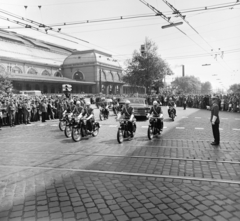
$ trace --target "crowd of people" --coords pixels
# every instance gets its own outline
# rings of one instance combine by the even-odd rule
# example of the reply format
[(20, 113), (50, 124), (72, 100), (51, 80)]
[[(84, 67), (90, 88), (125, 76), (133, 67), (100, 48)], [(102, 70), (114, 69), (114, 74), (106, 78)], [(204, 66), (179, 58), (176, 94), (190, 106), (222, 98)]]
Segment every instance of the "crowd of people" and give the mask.
[[(105, 95), (73, 95), (70, 99), (63, 95), (54, 95), (29, 96), (17, 95), (0, 95), (0, 127), (4, 126), (8, 126), (13, 127), (16, 125), (25, 124), (31, 124), (31, 122), (41, 121), (44, 122), (47, 120), (56, 119), (63, 117), (61, 115), (66, 108), (68, 107), (72, 108), (76, 103), (78, 101), (84, 103), (84, 96), (90, 97), (91, 103), (95, 103), (102, 96), (107, 96)], [(152, 105), (154, 100), (156, 100), (164, 106), (166, 106), (171, 98), (174, 101), (178, 107), (190, 108), (209, 109), (212, 104), (211, 95), (173, 95), (168, 92), (157, 95), (137, 95), (135, 94), (131, 95), (113, 96), (109, 96), (109, 98), (125, 98), (130, 96), (134, 96), (145, 97), (148, 104)], [(229, 94), (227, 95), (218, 95), (218, 104), (221, 111), (240, 112), (240, 95), (234, 94)]]

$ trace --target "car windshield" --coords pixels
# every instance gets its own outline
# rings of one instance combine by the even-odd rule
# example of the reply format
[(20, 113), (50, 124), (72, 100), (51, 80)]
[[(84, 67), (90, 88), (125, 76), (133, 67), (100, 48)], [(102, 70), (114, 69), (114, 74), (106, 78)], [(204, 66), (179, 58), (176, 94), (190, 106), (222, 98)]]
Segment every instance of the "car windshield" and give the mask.
[(129, 99), (130, 102), (136, 104), (145, 104), (144, 100), (140, 99)]

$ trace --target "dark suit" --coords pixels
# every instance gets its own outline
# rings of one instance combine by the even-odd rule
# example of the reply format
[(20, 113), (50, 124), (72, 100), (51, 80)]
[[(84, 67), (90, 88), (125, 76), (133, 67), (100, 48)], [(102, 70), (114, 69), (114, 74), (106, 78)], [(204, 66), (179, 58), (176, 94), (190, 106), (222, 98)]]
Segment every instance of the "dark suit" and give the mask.
[(217, 118), (214, 124), (212, 124), (212, 129), (214, 138), (214, 142), (217, 144), (221, 143), (220, 142), (220, 137), (219, 126), (220, 122), (219, 117), (219, 107), (217, 103), (215, 102), (214, 102), (211, 109), (211, 123), (214, 115), (215, 116), (217, 117)]

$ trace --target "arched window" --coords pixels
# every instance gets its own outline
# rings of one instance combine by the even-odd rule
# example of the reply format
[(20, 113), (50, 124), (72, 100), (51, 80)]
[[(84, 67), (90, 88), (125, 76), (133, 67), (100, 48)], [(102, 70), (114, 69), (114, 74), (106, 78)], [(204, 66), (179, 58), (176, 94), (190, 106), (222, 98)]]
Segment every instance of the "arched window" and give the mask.
[(105, 85), (102, 85), (102, 93), (105, 93)]
[(79, 81), (83, 81), (84, 79), (83, 74), (80, 72), (76, 72), (73, 77), (74, 80)]
[(113, 90), (112, 92), (113, 88), (112, 85), (109, 85), (109, 93), (112, 94)]
[(18, 74), (22, 74), (22, 71), (19, 67), (15, 66), (12, 68), (12, 73)]
[(1, 64), (0, 66), (0, 74), (4, 74), (5, 73), (5, 69)]
[(22, 90), (22, 84), (20, 83), (16, 83), (15, 86), (16, 89), (18, 90)]
[(59, 72), (57, 72), (53, 75), (56, 77), (62, 77), (62, 74)]
[(43, 76), (51, 76), (50, 72), (46, 70), (45, 69), (42, 73)]
[(35, 85), (35, 90), (40, 90), (40, 88), (38, 84)]
[(119, 86), (117, 84), (115, 88), (117, 95), (119, 92)]
[(27, 73), (28, 74), (37, 75), (37, 71), (35, 70), (36, 69), (30, 68)]
[(54, 86), (51, 86), (51, 93), (55, 93), (55, 89)]

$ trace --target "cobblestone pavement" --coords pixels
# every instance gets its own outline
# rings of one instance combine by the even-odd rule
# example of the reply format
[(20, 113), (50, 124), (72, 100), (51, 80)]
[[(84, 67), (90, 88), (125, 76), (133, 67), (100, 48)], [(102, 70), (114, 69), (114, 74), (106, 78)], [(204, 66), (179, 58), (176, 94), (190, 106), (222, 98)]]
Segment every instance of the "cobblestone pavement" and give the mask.
[[(137, 122), (137, 132), (135, 138), (131, 141), (126, 141), (118, 145), (116, 137), (118, 124), (112, 115), (107, 121), (102, 121), (99, 135), (95, 138), (85, 139), (77, 143), (73, 142), (71, 138), (66, 138), (58, 128), (58, 121), (49, 121), (44, 124), (38, 122), (27, 126), (19, 126), (15, 128), (5, 128), (1, 131), (0, 150), (0, 220), (43, 220), (163, 220), (199, 220), (203, 221), (212, 220), (220, 221), (225, 220), (235, 221), (240, 220), (240, 114), (224, 112), (220, 113), (221, 121), (221, 144), (218, 148), (211, 146), (212, 138), (211, 124), (209, 122), (210, 111), (191, 109), (183, 110), (179, 108), (175, 122), (169, 120), (165, 113), (164, 132), (160, 137), (149, 141), (147, 137), (147, 128), (148, 122), (142, 120)], [(94, 111), (98, 117), (98, 110)]]

